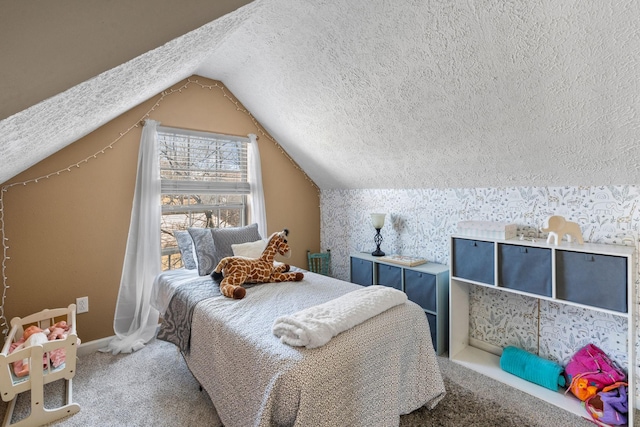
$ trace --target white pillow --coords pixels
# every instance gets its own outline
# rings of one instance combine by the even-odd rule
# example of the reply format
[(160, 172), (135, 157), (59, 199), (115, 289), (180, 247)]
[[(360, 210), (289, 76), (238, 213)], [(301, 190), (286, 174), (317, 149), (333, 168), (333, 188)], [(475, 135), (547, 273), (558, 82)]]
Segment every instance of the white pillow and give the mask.
[(256, 259), (260, 257), (265, 249), (267, 244), (267, 240), (257, 240), (257, 241), (238, 244), (232, 244), (231, 247), (234, 256), (239, 256)]

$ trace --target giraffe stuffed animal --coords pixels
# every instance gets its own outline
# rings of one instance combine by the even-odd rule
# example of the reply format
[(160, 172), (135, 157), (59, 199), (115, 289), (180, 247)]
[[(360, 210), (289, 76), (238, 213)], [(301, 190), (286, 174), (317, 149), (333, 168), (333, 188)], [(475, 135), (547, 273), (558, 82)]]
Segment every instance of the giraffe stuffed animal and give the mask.
[(271, 235), (265, 248), (260, 257), (256, 259), (236, 256), (223, 258), (212, 273), (213, 280), (220, 282), (220, 291), (224, 296), (235, 299), (243, 299), (247, 291), (241, 286), (245, 283), (260, 283), (294, 281), (301, 281), (304, 276), (302, 272), (289, 272), (290, 268), (288, 264), (274, 265), (274, 259), (276, 255), (287, 255), (290, 249), (286, 239), (289, 230), (285, 229)]

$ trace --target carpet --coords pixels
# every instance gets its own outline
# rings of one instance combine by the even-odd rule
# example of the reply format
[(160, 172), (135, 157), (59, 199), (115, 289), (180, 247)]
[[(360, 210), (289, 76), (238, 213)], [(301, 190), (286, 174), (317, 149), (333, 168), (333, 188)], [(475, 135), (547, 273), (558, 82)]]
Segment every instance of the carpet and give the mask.
[[(202, 392), (174, 345), (154, 339), (145, 348), (128, 355), (114, 355), (96, 352), (79, 357), (76, 376), (73, 381), (73, 400), (81, 406), (81, 412), (49, 425), (70, 427), (153, 426), (220, 426), (219, 418), (206, 392)], [(422, 408), (401, 417), (400, 427), (424, 426), (445, 427), (508, 427), (512, 426), (525, 427), (593, 427), (590, 422), (451, 362), (447, 358), (439, 357), (439, 363), (445, 379), (447, 394), (433, 411)], [(45, 407), (51, 408), (63, 404), (64, 382), (58, 381), (45, 386)], [(30, 402), (28, 392), (19, 396), (13, 420), (15, 422), (28, 414)], [(4, 417), (8, 403), (0, 402), (0, 417)]]
[(474, 426), (481, 427), (489, 426), (512, 427), (535, 427), (540, 425), (517, 414), (517, 410), (504, 407), (491, 399), (485, 398), (460, 386), (448, 378), (444, 377), (447, 394), (443, 400), (432, 410), (428, 410), (424, 407), (401, 417), (401, 427), (437, 426), (442, 427)]

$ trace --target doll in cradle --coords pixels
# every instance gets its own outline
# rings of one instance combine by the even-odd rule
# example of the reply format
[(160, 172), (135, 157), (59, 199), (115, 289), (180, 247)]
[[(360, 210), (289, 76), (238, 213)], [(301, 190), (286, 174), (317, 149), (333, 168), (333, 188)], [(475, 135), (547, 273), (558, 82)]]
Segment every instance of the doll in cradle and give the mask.
[(57, 339), (63, 339), (67, 337), (67, 333), (69, 330), (69, 325), (64, 321), (60, 321), (55, 324), (48, 329), (47, 337), (49, 341)]
[[(48, 330), (47, 332), (34, 325), (26, 328), (23, 334), (24, 342), (16, 347), (13, 351), (17, 351), (30, 346), (41, 345), (48, 342)], [(29, 374), (29, 358), (24, 358), (20, 367), (14, 364), (15, 373), (17, 377), (22, 377)]]
[[(24, 331), (23, 336), (24, 342), (11, 351), (13, 352), (35, 345), (41, 345), (49, 341), (66, 338), (69, 327), (65, 321), (61, 321), (44, 330), (34, 325), (27, 327)], [(14, 369), (16, 377), (23, 377), (29, 374), (30, 369), (29, 364), (29, 358), (23, 359), (21, 364), (18, 362), (14, 363)], [(54, 350), (51, 356), (57, 360), (60, 357), (53, 357), (56, 352), (58, 351)], [(61, 354), (62, 360), (64, 362), (64, 353)], [(56, 368), (59, 363), (54, 363)]]

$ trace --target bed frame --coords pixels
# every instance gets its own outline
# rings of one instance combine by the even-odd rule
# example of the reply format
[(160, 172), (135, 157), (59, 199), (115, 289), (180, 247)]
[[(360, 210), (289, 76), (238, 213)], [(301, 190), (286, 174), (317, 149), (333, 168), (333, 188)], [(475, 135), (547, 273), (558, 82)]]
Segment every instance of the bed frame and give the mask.
[[(76, 371), (76, 357), (78, 340), (76, 332), (76, 304), (71, 304), (67, 308), (47, 309), (23, 318), (16, 317), (11, 320), (11, 329), (0, 354), (0, 391), (2, 400), (9, 403), (2, 426), (24, 427), (29, 426), (38, 426), (52, 422), (76, 413), (81, 409), (77, 403), (72, 403), (72, 379)], [(22, 337), (25, 327), (34, 324), (43, 329), (48, 328), (63, 318), (69, 326), (69, 330), (66, 338), (50, 341), (42, 345), (27, 347), (9, 354), (11, 344), (17, 341)], [(44, 385), (60, 379), (66, 379), (66, 404), (57, 408), (51, 409), (44, 408)], [(30, 390), (31, 394), (31, 410), (28, 416), (15, 423), (11, 424), (18, 394)], [(43, 355), (61, 347), (65, 350), (65, 363), (55, 369), (50, 363), (44, 368), (42, 361)], [(12, 362), (30, 358), (30, 372), (28, 376), (17, 378), (13, 373)]]

